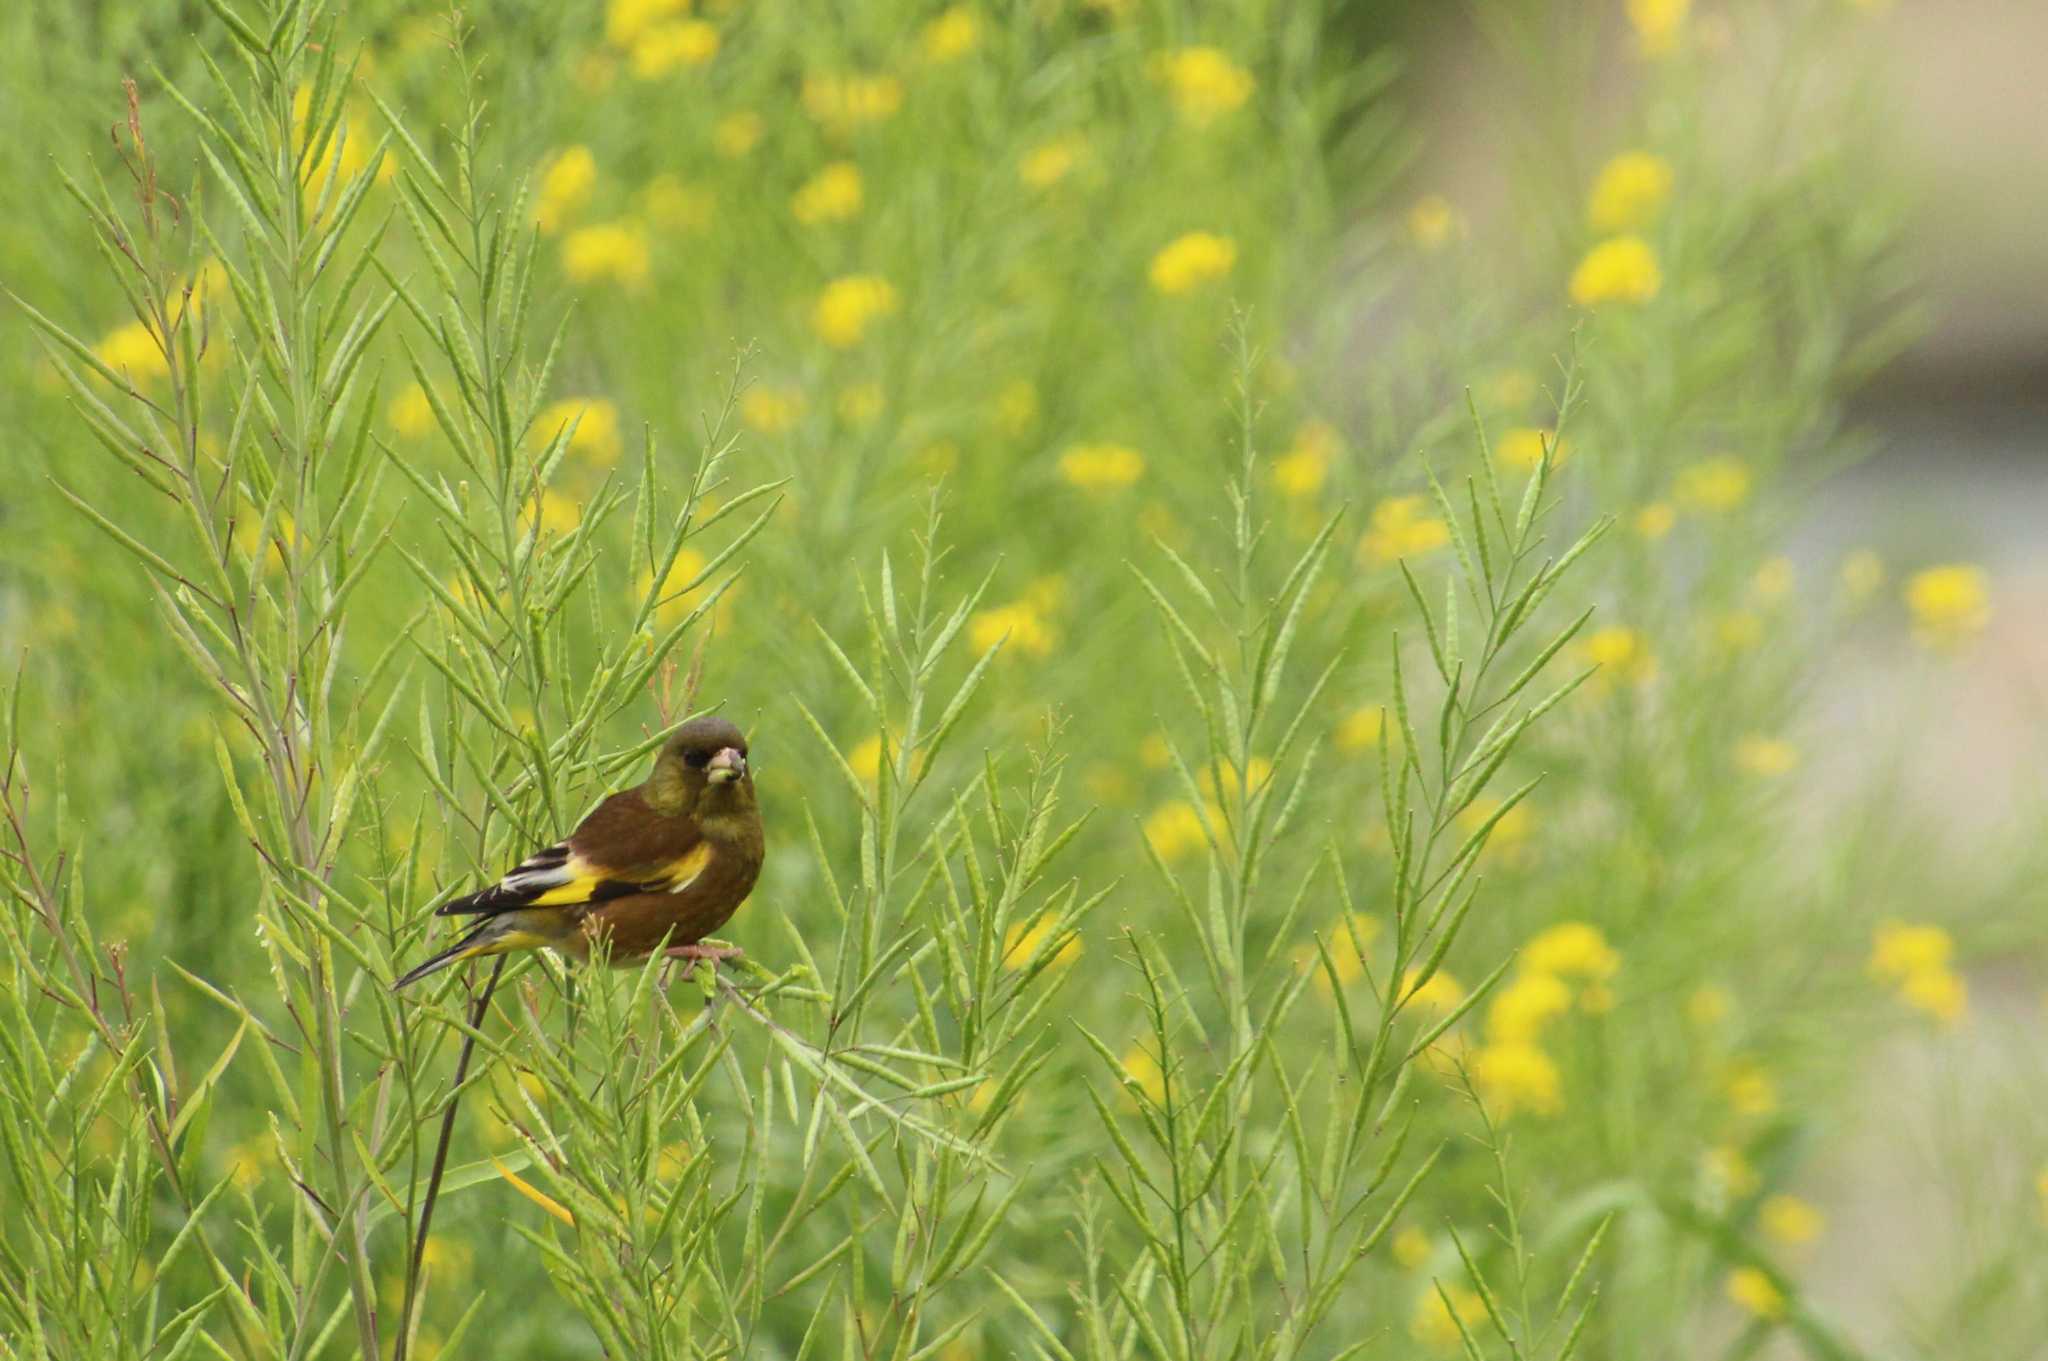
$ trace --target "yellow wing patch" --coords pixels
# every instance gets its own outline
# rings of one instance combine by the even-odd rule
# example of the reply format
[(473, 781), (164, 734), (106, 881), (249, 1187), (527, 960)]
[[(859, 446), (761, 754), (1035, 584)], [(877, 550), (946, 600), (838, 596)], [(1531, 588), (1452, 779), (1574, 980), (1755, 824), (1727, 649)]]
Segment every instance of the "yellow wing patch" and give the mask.
[(690, 885), (708, 866), (712, 857), (712, 848), (710, 842), (700, 842), (697, 846), (669, 866), (663, 876), (669, 880), (667, 891), (671, 893), (680, 893)]
[[(607, 872), (580, 856), (572, 856), (561, 868), (568, 878), (531, 900), (527, 905), (535, 907), (576, 905), (590, 902), (597, 887), (603, 882), (622, 877), (616, 872)], [(703, 872), (712, 859), (712, 846), (707, 842), (700, 842), (697, 846), (643, 881), (649, 891), (681, 892)]]

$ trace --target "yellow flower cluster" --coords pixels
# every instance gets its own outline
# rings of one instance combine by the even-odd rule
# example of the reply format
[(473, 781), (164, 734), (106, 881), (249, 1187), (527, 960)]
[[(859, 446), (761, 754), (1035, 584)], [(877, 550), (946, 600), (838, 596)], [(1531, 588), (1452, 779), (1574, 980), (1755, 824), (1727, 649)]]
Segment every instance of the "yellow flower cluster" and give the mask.
[(1946, 1024), (1958, 1023), (1967, 1010), (1967, 985), (1952, 967), (1953, 941), (1946, 929), (1930, 924), (1916, 925), (1891, 921), (1878, 926), (1868, 967), (1873, 977), (1894, 987), (1900, 1000)]
[(1550, 1023), (1569, 1012), (1575, 1000), (1584, 1011), (1602, 1014), (1614, 1004), (1609, 982), (1620, 967), (1620, 957), (1597, 928), (1585, 922), (1564, 922), (1540, 932), (1527, 943), (1519, 955), (1517, 976), (1497, 993), (1488, 1006), (1484, 1044), (1471, 1059), (1470, 1071), (1475, 1085), (1490, 1107), (1505, 1118), (1523, 1110), (1543, 1117), (1563, 1110), (1562, 1077), (1555, 1060), (1540, 1044)]
[(394, 432), (404, 439), (415, 439), (425, 436), (435, 428), (436, 420), (431, 403), (425, 391), (416, 381), (408, 384), (396, 394), (386, 406), (385, 419)]
[(1127, 446), (1112, 442), (1075, 443), (1064, 450), (1058, 460), (1059, 475), (1070, 485), (1087, 492), (1105, 492), (1125, 489), (1136, 483), (1144, 474), (1146, 461), (1140, 452)]
[(1296, 499), (1310, 498), (1320, 492), (1326, 481), (1329, 469), (1342, 450), (1342, 439), (1335, 427), (1324, 421), (1314, 420), (1298, 426), (1287, 450), (1273, 461), (1270, 473), (1275, 488), (1285, 496)]
[(800, 224), (813, 225), (850, 220), (861, 212), (864, 200), (863, 180), (858, 167), (849, 161), (836, 161), (825, 166), (798, 188), (791, 200), (792, 214)]
[(1744, 773), (1767, 779), (1775, 779), (1796, 770), (1801, 760), (1801, 753), (1795, 745), (1782, 738), (1752, 733), (1739, 738), (1734, 749), (1734, 763)]
[(793, 429), (802, 417), (806, 405), (800, 388), (757, 385), (747, 389), (740, 399), (740, 413), (742, 421), (748, 428), (762, 434), (781, 434)]
[(1679, 37), (1691, 9), (1691, 0), (1626, 0), (1627, 17), (1636, 34), (1640, 50), (1647, 56), (1665, 56), (1676, 50)]
[(544, 442), (552, 441), (559, 432), (573, 425), (568, 444), (569, 450), (605, 467), (615, 464), (623, 450), (618, 411), (610, 401), (599, 398), (569, 398), (551, 403), (540, 412), (533, 427), (535, 439)]
[(1079, 166), (1088, 149), (1087, 141), (1078, 135), (1067, 135), (1039, 143), (1026, 152), (1019, 162), (1019, 177), (1025, 185), (1035, 189), (1049, 188), (1064, 179)]
[(645, 229), (636, 222), (624, 220), (579, 228), (565, 236), (562, 247), (563, 270), (573, 282), (586, 283), (610, 281), (629, 288), (637, 288), (645, 283), (651, 271), (651, 248)]
[(928, 22), (921, 31), (919, 45), (925, 60), (933, 64), (942, 64), (956, 60), (972, 52), (979, 44), (981, 33), (981, 20), (973, 8), (956, 4)]
[(1155, 854), (1163, 861), (1170, 863), (1206, 845), (1208, 841), (1201, 814), (1186, 800), (1174, 800), (1161, 805), (1146, 818), (1142, 828), (1143, 835)]
[(1406, 224), (1410, 238), (1423, 251), (1436, 251), (1457, 237), (1462, 237), (1466, 231), (1464, 219), (1453, 204), (1441, 195), (1429, 194), (1417, 199), (1408, 210)]
[(1045, 610), (1038, 601), (1028, 596), (1011, 603), (979, 611), (972, 616), (968, 625), (970, 644), (978, 654), (1003, 642), (1007, 653), (1043, 657), (1053, 652), (1057, 639)]
[(1908, 580), (1903, 597), (1914, 622), (1915, 637), (1929, 648), (1954, 649), (1982, 632), (1989, 622), (1991, 612), (1987, 577), (1979, 567), (1966, 564), (1945, 564), (1921, 570)]
[[(1001, 954), (1003, 968), (1013, 971), (1025, 967), (1054, 934), (1059, 925), (1058, 914), (1047, 911), (1027, 922), (1014, 922), (1005, 933)], [(1052, 957), (1052, 967), (1064, 967), (1072, 964), (1083, 952), (1082, 939), (1078, 932), (1069, 936)]]
[(1553, 467), (1561, 465), (1569, 455), (1571, 444), (1560, 439), (1556, 431), (1526, 427), (1515, 427), (1504, 432), (1496, 444), (1495, 452), (1500, 461), (1517, 470), (1531, 472), (1539, 465), (1547, 446)]
[(832, 280), (821, 293), (813, 309), (812, 326), (819, 338), (834, 348), (848, 348), (861, 342), (873, 322), (894, 314), (900, 308), (897, 292), (887, 280), (877, 275), (852, 275)]
[(759, 145), (765, 134), (765, 122), (761, 115), (752, 111), (740, 110), (722, 116), (713, 127), (712, 140), (714, 148), (719, 154), (730, 159), (737, 159), (747, 156)]
[(1610, 626), (1595, 631), (1576, 642), (1572, 650), (1581, 663), (1601, 668), (1587, 684), (1597, 691), (1608, 691), (1623, 685), (1641, 685), (1652, 681), (1657, 673), (1656, 661), (1642, 635), (1633, 629), (1619, 626)]
[(1689, 509), (1707, 513), (1723, 513), (1739, 507), (1749, 496), (1752, 485), (1751, 471), (1742, 460), (1730, 455), (1719, 455), (1700, 460), (1680, 470), (1674, 484), (1674, 493), (1677, 500)]
[(579, 144), (564, 148), (545, 160), (539, 174), (533, 209), (534, 222), (542, 234), (559, 232), (590, 198), (597, 184), (598, 168), (593, 154), (588, 147)]
[(1368, 518), (1368, 526), (1359, 543), (1358, 554), (1360, 561), (1369, 565), (1385, 565), (1404, 558), (1418, 557), (1442, 547), (1450, 541), (1449, 525), (1432, 513), (1430, 500), (1418, 494), (1384, 499), (1375, 505)]
[(1152, 78), (1164, 86), (1180, 119), (1191, 127), (1204, 128), (1245, 105), (1256, 87), (1255, 78), (1220, 48), (1195, 44), (1155, 54), (1148, 67)]
[(1732, 1272), (1727, 1279), (1725, 1291), (1729, 1300), (1756, 1317), (1767, 1320), (1781, 1319), (1786, 1311), (1786, 1298), (1765, 1272), (1755, 1267), (1741, 1267)]
[(1150, 263), (1149, 276), (1153, 289), (1167, 296), (1184, 294), (1202, 285), (1227, 276), (1233, 270), (1237, 257), (1237, 248), (1232, 238), (1205, 231), (1196, 231), (1179, 236), (1157, 252)]
[(1643, 229), (1656, 219), (1670, 198), (1675, 176), (1668, 161), (1652, 153), (1633, 150), (1616, 156), (1601, 169), (1590, 192), (1587, 211), (1589, 224), (1598, 232), (1615, 233)]
[(1576, 304), (1590, 307), (1609, 302), (1644, 303), (1656, 297), (1662, 286), (1662, 276), (1654, 250), (1639, 236), (1628, 234), (1612, 237), (1597, 244), (1581, 259), (1571, 276), (1568, 287), (1569, 295)]
[(901, 82), (893, 75), (852, 73), (809, 76), (803, 82), (800, 98), (805, 112), (830, 133), (844, 135), (892, 117), (900, 109), (903, 95)]
[(1462, 1284), (1433, 1282), (1418, 1302), (1409, 1330), (1413, 1340), (1435, 1350), (1449, 1353), (1461, 1350), (1465, 1333), (1477, 1333), (1484, 1327), (1487, 1316), (1484, 1300), (1471, 1288)]
[(713, 24), (688, 16), (689, 0), (610, 0), (606, 8), (605, 39), (612, 48), (624, 53), (635, 78), (652, 81), (684, 67), (703, 65), (711, 60), (720, 48), (720, 34)]

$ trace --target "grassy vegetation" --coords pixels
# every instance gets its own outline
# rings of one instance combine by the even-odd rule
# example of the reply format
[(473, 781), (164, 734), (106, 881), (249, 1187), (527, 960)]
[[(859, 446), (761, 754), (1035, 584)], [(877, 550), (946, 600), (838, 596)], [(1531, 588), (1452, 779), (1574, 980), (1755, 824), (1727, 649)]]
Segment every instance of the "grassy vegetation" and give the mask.
[[(1906, 320), (1855, 62), (1856, 6), (1479, 6), (1500, 71), (1512, 231), (1481, 230), (1431, 186), (1392, 96), (1397, 63), (1319, 4), (962, 6), (614, 1), (602, 7), (209, 0), (203, 7), (79, 6), (0, 18), (6, 139), (53, 153), (0, 173), (8, 312), (0, 417), (15, 437), (0, 575), (0, 638), (18, 658), (1, 734), (0, 1341), (16, 1356), (1497, 1357), (1997, 1355), (2045, 1306), (2023, 1263), (2042, 1232), (2030, 1173), (1988, 1193), (1972, 1255), (1920, 1285), (1925, 1335), (1835, 1313), (1802, 1284), (1827, 1222), (1807, 1179), (1841, 1133), (1857, 1068), (1896, 1027), (1967, 1028), (1965, 976), (1881, 797), (1811, 808), (1804, 725), (1838, 639), (1941, 656), (1968, 646), (1990, 610), (1976, 569), (1853, 557), (1810, 580), (1780, 554), (1785, 524), (1820, 477), (1858, 454), (1839, 401), (1896, 346)], [(441, 940), (428, 908), (558, 837), (687, 714), (714, 705), (749, 730), (771, 842), (761, 886), (727, 931), (748, 958), (718, 972), (515, 963), (473, 1026), (480, 970), (394, 997), (388, 982)], [(436, 1156), (464, 1039), (474, 1043), (444, 1180)]]

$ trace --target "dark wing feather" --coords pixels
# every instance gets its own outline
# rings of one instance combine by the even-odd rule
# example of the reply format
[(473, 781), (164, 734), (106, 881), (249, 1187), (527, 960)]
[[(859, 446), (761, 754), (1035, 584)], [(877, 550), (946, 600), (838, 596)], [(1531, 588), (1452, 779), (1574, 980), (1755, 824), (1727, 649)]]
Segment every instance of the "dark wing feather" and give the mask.
[(492, 886), (442, 905), (438, 915), (492, 915), (530, 906), (573, 906), (603, 902), (637, 893), (669, 891), (690, 874), (702, 839), (690, 818), (665, 816), (648, 806), (637, 790), (612, 795), (594, 810), (567, 840), (532, 854)]

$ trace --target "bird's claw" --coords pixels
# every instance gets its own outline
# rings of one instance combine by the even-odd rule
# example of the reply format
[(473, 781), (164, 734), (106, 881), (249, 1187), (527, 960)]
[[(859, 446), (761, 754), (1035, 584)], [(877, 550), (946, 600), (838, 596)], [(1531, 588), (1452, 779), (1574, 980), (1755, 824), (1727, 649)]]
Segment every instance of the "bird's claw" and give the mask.
[(693, 944), (668, 948), (665, 953), (667, 958), (695, 961), (709, 961), (715, 963), (744, 957), (744, 951), (738, 947)]

